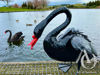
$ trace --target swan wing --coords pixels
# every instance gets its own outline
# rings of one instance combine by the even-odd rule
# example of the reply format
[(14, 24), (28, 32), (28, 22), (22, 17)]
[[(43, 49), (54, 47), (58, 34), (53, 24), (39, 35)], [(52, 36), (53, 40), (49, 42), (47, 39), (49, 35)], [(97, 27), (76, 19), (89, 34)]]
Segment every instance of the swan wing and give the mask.
[(17, 32), (11, 39), (12, 42), (17, 41), (18, 41), (22, 34), (22, 32)]
[(25, 36), (21, 36), (18, 40), (18, 41), (22, 41), (23, 40)]
[(66, 30), (65, 28), (65, 30), (60, 32), (56, 38), (57, 40), (58, 41), (62, 39), (67, 36), (69, 35), (67, 34), (77, 31), (73, 28), (70, 28)]
[(80, 35), (76, 36), (74, 36), (71, 41), (71, 43), (74, 49), (75, 47), (75, 50), (85, 50), (89, 53), (91, 54), (92, 53), (96, 55), (97, 55), (97, 54), (94, 48), (93, 47), (91, 42), (90, 42), (82, 36)]

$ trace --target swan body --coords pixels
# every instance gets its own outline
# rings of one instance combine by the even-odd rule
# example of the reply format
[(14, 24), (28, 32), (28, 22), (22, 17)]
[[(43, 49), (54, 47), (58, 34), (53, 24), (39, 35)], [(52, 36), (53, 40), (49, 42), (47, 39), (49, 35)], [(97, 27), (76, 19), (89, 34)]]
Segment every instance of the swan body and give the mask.
[(10, 34), (7, 41), (9, 42), (7, 43), (17, 43), (21, 42), (24, 38), (26, 36), (22, 36), (23, 33), (22, 32), (18, 32), (12, 36), (12, 32), (10, 30), (6, 30), (5, 33), (8, 33), (9, 31)]
[[(33, 37), (33, 40), (28, 44), (31, 45), (31, 50), (35, 44), (41, 36), (43, 32), (43, 31), (49, 22), (56, 16), (61, 13), (65, 13), (67, 17), (64, 23), (63, 23), (59, 26), (50, 32), (45, 38), (43, 42), (43, 46), (45, 51), (48, 55), (50, 57), (53, 59), (60, 61), (66, 61), (64, 62), (71, 61), (69, 62), (76, 61), (79, 55), (82, 50), (86, 50), (88, 55), (89, 55), (90, 59), (92, 56), (92, 54), (97, 55), (97, 54), (93, 48), (91, 42), (86, 35), (85, 35), (81, 32), (77, 30), (76, 30), (73, 28), (67, 30), (66, 32), (59, 35), (59, 33), (67, 27), (71, 21), (72, 16), (70, 11), (65, 7), (60, 7), (62, 8), (59, 8), (50, 13), (47, 17), (47, 18), (40, 22), (35, 28), (33, 33), (35, 34), (31, 37)], [(79, 66), (80, 68), (80, 63), (78, 64)]]

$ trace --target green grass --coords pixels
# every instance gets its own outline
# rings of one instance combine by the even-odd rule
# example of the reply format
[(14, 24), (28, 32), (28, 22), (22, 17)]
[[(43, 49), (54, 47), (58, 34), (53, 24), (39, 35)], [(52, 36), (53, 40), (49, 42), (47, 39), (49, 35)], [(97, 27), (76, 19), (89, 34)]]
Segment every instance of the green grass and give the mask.
[(0, 12), (15, 12), (28, 11), (40, 11), (49, 10), (53, 8), (49, 8), (47, 7), (48, 8), (38, 9), (30, 9), (22, 8), (18, 8), (6, 7), (0, 7)]
[(9, 12), (12, 11), (12, 12), (16, 11), (14, 12), (19, 11), (33, 11), (30, 9), (26, 9), (18, 8), (14, 8), (4, 7), (0, 7), (0, 12)]
[(80, 4), (75, 4), (71, 5), (60, 5), (54, 6), (50, 6), (40, 9), (31, 9), (23, 8), (19, 8), (7, 7), (0, 7), (0, 12), (18, 12), (31, 11), (42, 11), (49, 10), (57, 8), (64, 6), (68, 7), (69, 8), (77, 8), (75, 9), (80, 8), (100, 8), (99, 6), (97, 7), (86, 7), (86, 5)]

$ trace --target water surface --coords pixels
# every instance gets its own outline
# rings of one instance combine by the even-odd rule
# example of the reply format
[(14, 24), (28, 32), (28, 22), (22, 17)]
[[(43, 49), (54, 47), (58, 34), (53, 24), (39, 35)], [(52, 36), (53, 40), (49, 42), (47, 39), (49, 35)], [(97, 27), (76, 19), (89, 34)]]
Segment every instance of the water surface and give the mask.
[[(61, 14), (54, 18), (48, 25), (45, 29), (42, 36), (34, 47), (33, 50), (30, 50), (30, 47), (26, 45), (32, 40), (32, 36), (34, 28), (37, 24), (47, 17), (52, 10), (48, 11), (44, 11), (28, 12), (16, 12), (4, 13), (0, 13), (0, 61), (4, 62), (9, 61), (18, 61), (16, 62), (23, 61), (42, 61), (53, 60), (51, 59), (50, 59), (43, 49), (43, 40), (48, 33), (55, 28), (64, 22), (66, 18), (65, 14)], [(74, 27), (74, 28), (79, 30), (85, 34), (88, 35), (89, 39), (92, 40), (93, 45), (95, 46), (96, 50), (100, 56), (100, 40), (99, 42), (100, 38), (100, 9), (70, 9), (72, 14), (72, 20), (70, 24), (65, 30), (67, 30), (67, 28), (71, 28)], [(7, 40), (9, 33), (8, 32), (5, 36), (4, 31), (8, 29), (11, 30), (13, 34), (17, 32), (22, 31), (24, 36), (25, 36), (24, 40), (22, 45), (18, 46), (13, 45), (11, 46), (8, 45)], [(26, 26), (26, 24), (32, 24), (32, 26)]]

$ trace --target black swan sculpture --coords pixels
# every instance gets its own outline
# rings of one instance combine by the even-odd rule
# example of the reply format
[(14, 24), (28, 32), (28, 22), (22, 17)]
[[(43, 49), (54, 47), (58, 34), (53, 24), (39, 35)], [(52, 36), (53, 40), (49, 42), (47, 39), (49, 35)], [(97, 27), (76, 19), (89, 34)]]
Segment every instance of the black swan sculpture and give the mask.
[(22, 32), (18, 32), (14, 35), (12, 37), (12, 32), (10, 30), (6, 30), (5, 33), (5, 34), (9, 32), (10, 34), (7, 41), (9, 42), (7, 43), (12, 43), (17, 45), (18, 44), (23, 41), (23, 40), (25, 36), (22, 36), (23, 33)]
[[(57, 35), (68, 26), (71, 21), (72, 16), (70, 11), (65, 7), (60, 7), (62, 8), (59, 8), (50, 13), (47, 17), (47, 18), (42, 21), (35, 27), (34, 31), (34, 35), (32, 36), (33, 40), (27, 45), (31, 45), (31, 50), (35, 44), (41, 36), (43, 32), (43, 31), (50, 21), (56, 16), (61, 13), (65, 13), (67, 17), (67, 18), (64, 23), (59, 26), (50, 32), (46, 37), (43, 42), (44, 49), (45, 51), (48, 55), (50, 57), (53, 59), (60, 61), (69, 62), (67, 61), (71, 62), (76, 61), (79, 55), (82, 50), (86, 50), (86, 51), (90, 58), (91, 56), (92, 58), (92, 54), (97, 55), (94, 49), (93, 51), (90, 45), (91, 45), (91, 42), (86, 35), (85, 35), (81, 32), (79, 32), (79, 31), (72, 28), (73, 29), (69, 29), (64, 33), (60, 35)], [(78, 66), (78, 70), (80, 69), (81, 63), (80, 65), (80, 61), (79, 59)]]

